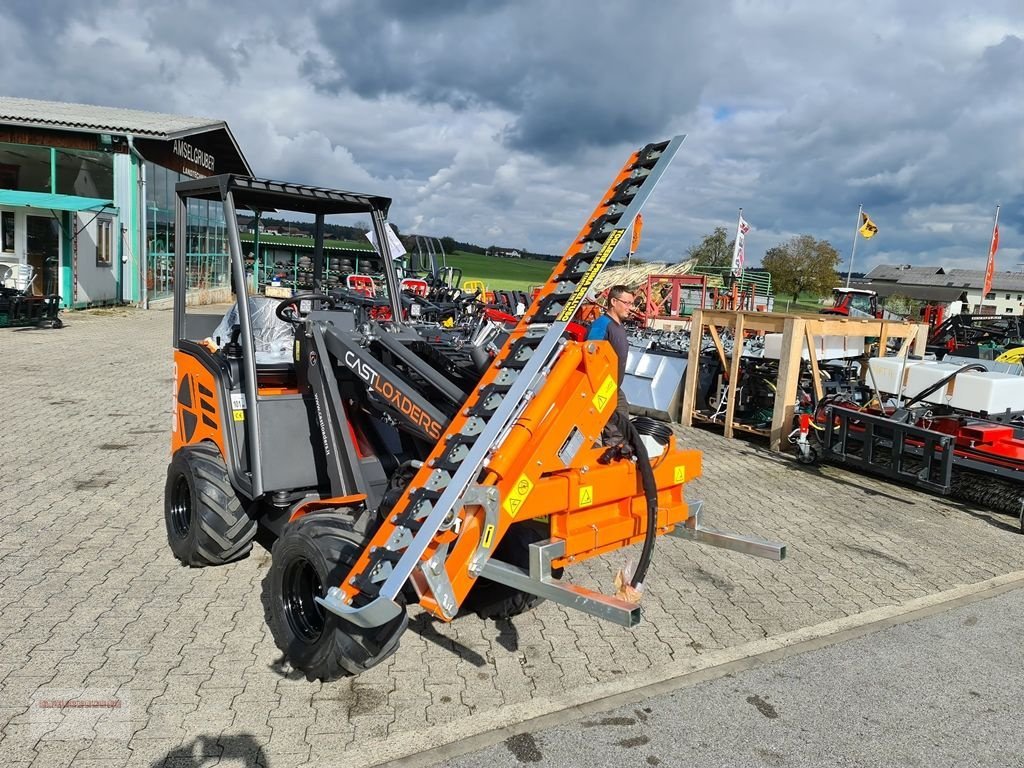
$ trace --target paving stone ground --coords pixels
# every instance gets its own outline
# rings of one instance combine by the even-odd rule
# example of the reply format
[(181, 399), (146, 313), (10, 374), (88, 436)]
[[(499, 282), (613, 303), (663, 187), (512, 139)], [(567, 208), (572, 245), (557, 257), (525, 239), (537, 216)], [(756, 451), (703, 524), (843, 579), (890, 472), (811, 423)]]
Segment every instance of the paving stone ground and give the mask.
[[(359, 678), (329, 684), (307, 683), (284, 664), (264, 624), (259, 585), (269, 566), (269, 554), (257, 547), (249, 559), (223, 568), (192, 570), (178, 566), (166, 546), (162, 509), (163, 482), (169, 455), (171, 372), (169, 313), (120, 309), (69, 314), (61, 331), (0, 329), (0, 764), (6, 766), (371, 765), (395, 743), (413, 744), (434, 727), (486, 715), (511, 704), (550, 703), (563, 695), (663, 664), (1024, 569), (1024, 542), (1009, 522), (976, 509), (832, 468), (809, 470), (749, 443), (694, 429), (680, 431), (686, 442), (704, 451), (705, 475), (688, 486), (691, 498), (704, 498), (709, 521), (717, 527), (782, 540), (789, 545), (789, 559), (773, 563), (672, 539), (660, 539), (644, 600), (644, 623), (630, 631), (547, 603), (511, 622), (485, 622), (472, 617), (443, 625), (416, 611), (397, 655)], [(626, 554), (577, 565), (570, 579), (608, 592)]]

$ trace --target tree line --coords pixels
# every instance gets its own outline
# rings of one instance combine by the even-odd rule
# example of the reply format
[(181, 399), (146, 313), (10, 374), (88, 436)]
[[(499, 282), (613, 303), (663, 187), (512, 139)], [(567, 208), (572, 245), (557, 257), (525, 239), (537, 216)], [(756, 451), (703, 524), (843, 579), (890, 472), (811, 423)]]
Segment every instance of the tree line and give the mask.
[[(771, 274), (774, 292), (778, 295), (792, 294), (795, 301), (802, 292), (825, 296), (840, 283), (836, 269), (840, 261), (840, 253), (826, 240), (819, 240), (808, 234), (801, 234), (768, 249), (761, 260), (761, 269)], [(732, 263), (735, 240), (729, 238), (725, 227), (716, 227), (714, 231), (686, 250), (686, 257), (697, 261), (698, 266), (709, 267), (729, 268)]]
[[(325, 222), (324, 229), (325, 237), (329, 238), (362, 242), (366, 233), (372, 229), (372, 224), (367, 220), (355, 222), (351, 225), (342, 225)], [(445, 253), (452, 253), (456, 251), (483, 255), (500, 249), (495, 245), (484, 247), (471, 242), (458, 241), (448, 235), (440, 238), (432, 238), (440, 241)], [(282, 219), (262, 215), (260, 222), (267, 227), (283, 227), (298, 230), (308, 237), (312, 237), (314, 232), (314, 222)], [(407, 250), (415, 251), (417, 247), (416, 234), (403, 234), (396, 224), (391, 225)], [(520, 253), (526, 258), (556, 262), (560, 260), (560, 256), (532, 252), (519, 247)], [(244, 220), (248, 223), (250, 216)]]

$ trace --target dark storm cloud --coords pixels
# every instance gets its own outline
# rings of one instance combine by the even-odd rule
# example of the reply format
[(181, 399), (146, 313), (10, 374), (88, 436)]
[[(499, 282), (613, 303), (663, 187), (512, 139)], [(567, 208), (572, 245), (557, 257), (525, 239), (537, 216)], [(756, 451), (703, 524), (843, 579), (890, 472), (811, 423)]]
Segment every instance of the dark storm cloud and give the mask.
[(348, 88), (365, 97), (398, 94), (427, 103), (442, 101), (462, 109), (488, 104), (508, 111), (514, 116), (502, 136), (511, 148), (539, 152), (565, 152), (581, 146), (606, 146), (625, 141), (641, 141), (662, 131), (671, 118), (694, 109), (712, 63), (700, 44), (705, 29), (720, 26), (721, 13), (673, 3), (611, 6), (580, 2), (442, 3), (437, 14), (423, 11), (434, 4), (390, 2), (374, 6), (375, 13), (361, 13), (359, 4), (345, 3), (315, 15), (320, 42), (331, 60), (311, 59), (309, 73), (319, 72), (322, 88)]
[[(254, 36), (244, 31), (246, 26), (227, 23), (223, 8), (198, 0), (188, 0), (180, 3), (157, 5), (146, 13), (147, 32), (146, 39), (153, 51), (159, 53), (173, 52), (176, 58), (188, 57), (205, 60), (217, 69), (227, 83), (236, 85), (240, 79), (240, 72), (248, 63), (254, 49), (258, 50)], [(247, 10), (258, 13), (262, 10), (259, 3), (253, 3)], [(174, 70), (165, 70), (172, 78)]]
[(980, 267), (984, 260), (995, 202), (1003, 202), (999, 269), (1024, 259), (1024, 9), (1018, 0), (988, 0), (983, 9), (952, 2), (866, 0), (847, 6), (800, 0), (719, 3), (667, 0), (633, 3), (381, 0), (370, 3), (336, 0), (284, 6), (277, 0), (252, 0), (244, 5), (185, 0), (173, 6), (129, 0), (13, 1), (0, 28), (0, 65), (7, 94), (210, 116), (227, 120), (258, 174), (391, 194), (395, 221), (404, 229), (554, 252), (565, 248), (623, 158), (636, 146), (685, 131), (690, 137), (649, 203), (642, 257), (673, 259), (716, 226), (733, 227), (739, 205), (754, 228), (747, 240), (751, 262), (781, 240), (802, 232), (830, 240), (847, 256), (859, 202), (881, 228), (878, 236), (857, 248), (857, 269), (882, 261)]

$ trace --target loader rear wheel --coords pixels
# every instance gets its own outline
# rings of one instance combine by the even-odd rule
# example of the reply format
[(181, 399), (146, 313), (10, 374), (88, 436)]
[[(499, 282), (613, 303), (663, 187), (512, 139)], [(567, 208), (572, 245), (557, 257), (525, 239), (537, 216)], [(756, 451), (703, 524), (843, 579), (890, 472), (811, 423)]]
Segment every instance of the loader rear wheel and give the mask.
[(208, 444), (184, 447), (175, 453), (169, 466), (165, 488), (165, 521), (169, 545), (175, 557), (184, 564), (193, 567), (218, 565), (241, 559), (249, 553), (257, 528), (257, 522), (250, 518), (229, 480), (226, 467), (217, 448)]
[(352, 531), (352, 519), (344, 515), (324, 512), (310, 514), (289, 525), (273, 547), (271, 567), (263, 582), (263, 594), (268, 623), (276, 644), (292, 666), (303, 672), (308, 680), (330, 680), (359, 674), (378, 664), (396, 651), (408, 621), (405, 612), (383, 627), (368, 629), (361, 628), (324, 609), (313, 598), (325, 596), (328, 587), (340, 585), (364, 549), (364, 537)]
[[(501, 620), (511, 618), (532, 609), (543, 602), (543, 598), (480, 577), (463, 602), (462, 611), (476, 614), (482, 619)], [(546, 524), (523, 522), (511, 526), (495, 550), (493, 557), (525, 570), (529, 570), (529, 545), (549, 538), (549, 530)], [(560, 572), (556, 572), (556, 577), (560, 577)]]

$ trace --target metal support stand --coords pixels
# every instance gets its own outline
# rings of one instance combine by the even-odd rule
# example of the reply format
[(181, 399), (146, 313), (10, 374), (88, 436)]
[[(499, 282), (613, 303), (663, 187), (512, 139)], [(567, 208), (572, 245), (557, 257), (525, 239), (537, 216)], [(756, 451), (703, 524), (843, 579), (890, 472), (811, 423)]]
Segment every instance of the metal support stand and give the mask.
[(786, 544), (764, 540), (759, 538), (718, 531), (701, 523), (703, 501), (697, 501), (690, 504), (691, 514), (684, 525), (678, 525), (668, 535), (750, 555), (779, 561), (786, 557)]

